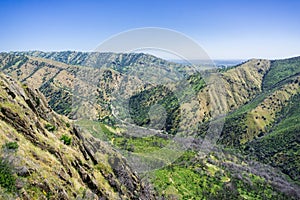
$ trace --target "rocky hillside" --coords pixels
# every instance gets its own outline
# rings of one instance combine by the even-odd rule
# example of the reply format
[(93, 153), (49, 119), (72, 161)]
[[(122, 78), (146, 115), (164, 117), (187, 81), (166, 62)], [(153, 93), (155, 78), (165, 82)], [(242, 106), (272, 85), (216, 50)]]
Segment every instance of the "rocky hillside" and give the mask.
[[(40, 58), (28, 57), (27, 56), (2, 53), (0, 61), (2, 71), (16, 78), (20, 81), (27, 84), (31, 87), (39, 90), (44, 94), (50, 105), (56, 112), (63, 114), (71, 118), (76, 118), (76, 115), (80, 112), (79, 108), (88, 109), (91, 118), (93, 119), (105, 117), (105, 112), (101, 112), (101, 116), (99, 116), (100, 111), (108, 111), (105, 107), (105, 102), (108, 101), (107, 94), (108, 88), (106, 88), (107, 84), (99, 82), (95, 83), (90, 79), (84, 76), (84, 74), (95, 74), (94, 80), (101, 80), (103, 76), (107, 76), (107, 72), (89, 68), (72, 65), (68, 65), (60, 62)], [(87, 103), (83, 105), (82, 98), (88, 96), (92, 96), (94, 101), (99, 101), (99, 104)], [(116, 74), (112, 77), (119, 79), (117, 72), (110, 72)], [(99, 85), (103, 85), (103, 90), (97, 90)], [(73, 90), (77, 86), (78, 90)], [(97, 100), (98, 96), (102, 97)]]
[[(158, 67), (161, 75), (164, 79), (174, 79), (177, 73), (181, 76), (189, 72), (190, 68), (185, 66), (173, 63), (145, 54), (124, 54), (102, 53), (55, 52), (51, 53), (35, 52), (25, 52), (23, 53), (17, 52), (15, 53), (0, 53), (0, 66), (1, 70), (22, 82), (26, 83), (32, 87), (40, 90), (46, 97), (50, 106), (57, 112), (72, 118), (76, 118), (81, 115), (81, 110), (89, 110), (89, 118), (94, 119), (107, 119), (111, 117), (111, 113), (108, 104), (112, 100), (111, 93), (117, 90), (122, 86), (122, 90), (126, 92), (128, 97), (134, 92), (142, 91), (149, 86), (140, 84), (146, 80), (154, 84), (159, 80), (155, 79)], [(126, 77), (126, 85), (120, 85)], [(83, 100), (87, 96), (90, 102)]]
[[(126, 95), (134, 102), (139, 103), (135, 98), (144, 94), (133, 96), (131, 95), (147, 90), (151, 93), (157, 91), (156, 86), (160, 87), (160, 83), (176, 82), (179, 80), (185, 79), (191, 86), (198, 98), (198, 103), (184, 104), (181, 110), (183, 116), (187, 116), (192, 111), (187, 108), (195, 107), (199, 110), (195, 119), (188, 119), (193, 121), (193, 124), (209, 120), (212, 116), (211, 112), (212, 106), (217, 107), (218, 105), (211, 104), (210, 98), (217, 98), (225, 105), (222, 109), (226, 112), (233, 110), (246, 103), (256, 96), (261, 90), (262, 79), (271, 64), (266, 60), (251, 60), (233, 69), (227, 71), (220, 74), (217, 81), (199, 78), (195, 75), (188, 75), (193, 71), (192, 67), (185, 66), (168, 62), (150, 55), (142, 54), (122, 54), (104, 53), (56, 52), (51, 53), (37, 52), (17, 52), (15, 53), (4, 53), (0, 54), (0, 68), (6, 73), (31, 86), (40, 90), (46, 97), (50, 105), (56, 112), (66, 115), (71, 118), (76, 118), (82, 115), (82, 110), (89, 110), (89, 118), (109, 121), (113, 121), (110, 104), (114, 97), (110, 96), (114, 91), (118, 91), (122, 86), (122, 91), (126, 91)], [(224, 93), (220, 96), (216, 92), (214, 97), (209, 92), (218, 90), (219, 85), (222, 85)], [(88, 96), (89, 102), (82, 100)], [(147, 119), (139, 119), (145, 122), (150, 121)], [(115, 67), (117, 62), (119, 67)], [(147, 102), (150, 105), (154, 103)], [(77, 92), (74, 88), (78, 88)], [(160, 72), (158, 76), (157, 71)]]
[[(97, 147), (105, 144), (94, 138), (108, 141), (114, 148), (137, 155), (152, 154), (151, 159), (167, 164), (169, 160), (164, 160), (155, 152), (168, 145), (173, 135), (183, 128), (197, 135), (194, 146), (172, 165), (156, 171), (151, 179), (155, 189), (160, 195), (169, 198), (191, 198), (197, 194), (205, 198), (211, 199), (228, 197), (235, 198), (272, 199), (290, 197), (298, 198), (300, 194), (296, 191), (299, 185), (299, 118), (300, 57), (276, 61), (253, 59), (228, 69), (208, 70), (193, 74), (192, 67), (168, 62), (150, 55), (140, 54), (88, 53), (70, 52), (20, 52), (0, 54), (0, 69), (33, 88), (39, 89), (45, 96), (52, 109), (73, 119), (85, 118), (78, 123), (87, 129), (67, 128), (79, 133), (86, 131), (94, 136), (84, 136), (85, 140)], [(216, 148), (210, 154), (203, 157), (196, 153), (214, 118), (220, 114), (226, 114), (225, 123)], [(143, 138), (133, 136), (120, 124), (129, 121), (135, 125), (159, 130), (159, 133), (169, 133), (168, 136), (159, 134)], [(115, 102), (122, 104), (127, 101), (128, 113), (117, 109)], [(156, 105), (160, 105), (166, 113), (157, 114), (158, 110), (152, 110)], [(180, 101), (189, 95), (196, 97), (191, 101)], [(165, 114), (165, 122), (162, 127), (159, 122)], [(220, 151), (221, 147), (226, 147), (226, 151)], [(118, 115), (120, 121), (116, 120), (115, 115)], [(170, 80), (172, 84), (164, 84)]]
[[(201, 142), (195, 142), (195, 148), (187, 152), (173, 164), (157, 171), (153, 181), (158, 191), (169, 198), (192, 198), (198, 195), (202, 198), (213, 199), (294, 199), (299, 199), (300, 172), (299, 119), (300, 72), (300, 57), (288, 59), (271, 61), (265, 60), (252, 60), (221, 72), (224, 83), (228, 112), (222, 132), (217, 145), (208, 155), (200, 156), (197, 147), (201, 146)], [(209, 128), (210, 121), (204, 121), (200, 126), (199, 139), (206, 135)], [(205, 103), (205, 90), (201, 90), (199, 95)], [(206, 110), (210, 102), (203, 104), (202, 110)], [(258, 184), (258, 180), (263, 181)], [(222, 149), (221, 153), (218, 148)]]
[(292, 179), (299, 182), (300, 175), (299, 145), (299, 111), (300, 77), (300, 57), (290, 59), (274, 61), (270, 61), (270, 66), (263, 78), (261, 84), (261, 90), (253, 100), (242, 106), (227, 116), (225, 125), (220, 139), (220, 143), (230, 146), (234, 146), (241, 149), (246, 152), (246, 154), (254, 156), (255, 159), (279, 168)]
[(32, 89), (26, 85), (18, 83), (10, 77), (0, 73), (0, 173), (0, 199), (103, 199), (154, 199), (146, 185), (142, 183), (138, 176), (128, 167), (123, 157), (104, 143), (92, 137), (86, 132), (72, 125), (72, 122), (65, 117), (58, 115), (48, 106), (44, 97), (38, 90)]

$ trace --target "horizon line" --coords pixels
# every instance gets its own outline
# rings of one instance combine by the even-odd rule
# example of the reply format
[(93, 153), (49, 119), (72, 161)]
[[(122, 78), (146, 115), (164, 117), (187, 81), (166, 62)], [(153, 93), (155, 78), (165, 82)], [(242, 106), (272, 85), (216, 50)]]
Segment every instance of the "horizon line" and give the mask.
[[(221, 58), (219, 57), (208, 59), (190, 58), (185, 60), (202, 61), (212, 60), (227, 61), (245, 61), (253, 59), (257, 59), (276, 60), (288, 59), (293, 58), (300, 57), (300, 53), (297, 55), (286, 56), (278, 57), (259, 57), (239, 58)], [(14, 51), (16, 50), (4, 51), (0, 51), (0, 53), (5, 53), (24, 52), (42, 52), (46, 53), (57, 52), (68, 52), (87, 53), (95, 53), (93, 52), (103, 53), (128, 54), (134, 53), (136, 52), (111, 52), (109, 51), (102, 52), (91, 50), (73, 50), (67, 49), (65, 50), (20, 50)], [(183, 60), (185, 59), (171, 58), (165, 58), (162, 56), (154, 55), (148, 52), (137, 52), (136, 53), (137, 54), (141, 53), (151, 55), (165, 60), (172, 61), (178, 61)]]

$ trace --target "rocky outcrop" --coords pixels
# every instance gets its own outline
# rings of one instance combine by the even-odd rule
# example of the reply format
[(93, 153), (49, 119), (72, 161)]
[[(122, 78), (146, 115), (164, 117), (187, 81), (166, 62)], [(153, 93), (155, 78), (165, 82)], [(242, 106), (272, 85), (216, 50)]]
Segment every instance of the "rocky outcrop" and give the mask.
[[(25, 85), (20, 84), (4, 74), (0, 74), (0, 145), (2, 148), (0, 151), (0, 158), (7, 163), (12, 171), (13, 182), (11, 187), (15, 189), (11, 192), (5, 192), (5, 185), (0, 185), (0, 198), (17, 196), (22, 199), (154, 199), (153, 193), (148, 191), (140, 179), (127, 165), (125, 160), (116, 152), (100, 141), (94, 139), (75, 126), (66, 118), (55, 113), (47, 104), (45, 98), (41, 95), (39, 91), (31, 89)], [(71, 143), (68, 145), (62, 141), (63, 135), (71, 139)], [(9, 144), (18, 144), (13, 149)]]

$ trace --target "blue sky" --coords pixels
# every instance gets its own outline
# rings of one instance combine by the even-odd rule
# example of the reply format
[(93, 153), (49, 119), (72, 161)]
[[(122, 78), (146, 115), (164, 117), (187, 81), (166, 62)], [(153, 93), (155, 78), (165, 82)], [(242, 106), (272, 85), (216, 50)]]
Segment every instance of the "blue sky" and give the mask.
[(143, 0), (112, 1), (106, 0), (92, 1), (60, 0), (45, 1), (39, 0), (0, 0), (0, 9), (1, 28), (0, 33), (0, 51), (41, 50), (45, 51), (64, 50), (90, 51), (94, 49), (102, 42), (111, 36), (120, 32), (135, 28), (148, 27), (159, 27), (173, 29), (189, 36), (202, 46), (209, 56), (216, 59), (282, 58), (300, 55), (300, 1), (294, 0), (270, 1), (266, 0), (236, 1), (225, 0), (189, 1), (153, 0), (149, 1)]

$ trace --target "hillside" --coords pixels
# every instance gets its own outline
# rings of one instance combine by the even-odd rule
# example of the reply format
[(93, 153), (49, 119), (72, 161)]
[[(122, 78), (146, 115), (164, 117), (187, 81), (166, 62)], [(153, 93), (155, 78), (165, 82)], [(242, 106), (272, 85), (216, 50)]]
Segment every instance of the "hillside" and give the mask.
[(151, 65), (155, 65), (164, 67), (169, 70), (172, 68), (185, 69), (184, 65), (179, 64), (172, 62), (167, 61), (163, 59), (153, 56), (149, 54), (139, 53), (121, 53), (103, 52), (105, 53), (99, 52), (78, 52), (72, 51), (50, 52), (31, 51), (27, 52), (14, 52), (13, 55), (22, 55), (39, 58), (43, 58), (60, 62), (67, 64), (74, 65), (86, 66), (96, 68), (107, 68), (115, 70), (122, 73), (130, 72), (131, 67), (150, 67)]
[[(130, 54), (69, 52), (33, 52), (0, 53), (0, 66), (1, 70), (31, 87), (38, 89), (44, 94), (52, 109), (72, 119), (76, 119), (77, 129), (91, 134), (90, 139), (105, 141), (107, 145), (122, 152), (125, 157), (130, 160), (132, 155), (143, 158), (149, 167), (154, 163), (159, 163), (164, 167), (144, 176), (150, 181), (159, 196), (169, 199), (189, 199), (196, 196), (209, 199), (268, 199), (299, 198), (299, 129), (298, 124), (300, 69), (300, 58), (276, 60), (253, 59), (227, 69), (194, 71), (192, 66), (176, 64), (145, 54)], [(196, 137), (191, 146), (174, 162), (167, 156), (161, 155), (159, 150), (170, 145), (180, 130), (190, 130), (187, 134)], [(209, 131), (210, 125), (221, 114), (225, 114), (225, 124), (216, 144), (207, 155), (203, 155), (201, 143)], [(126, 126), (128, 122), (144, 130), (151, 130), (157, 133), (147, 137), (134, 135), (134, 129)], [(181, 100), (187, 97), (194, 97), (191, 101)], [(122, 105), (128, 106), (124, 112)], [(211, 138), (212, 145), (216, 138)]]
[[(143, 54), (88, 53), (66, 52), (55, 52), (51, 53), (35, 52), (28, 52), (22, 53), (19, 52), (15, 53), (4, 53), (0, 54), (0, 66), (2, 71), (31, 86), (40, 90), (46, 97), (50, 105), (56, 112), (66, 115), (71, 118), (79, 117), (82, 110), (89, 110), (89, 118), (94, 119), (113, 120), (109, 106), (114, 97), (110, 96), (114, 92), (119, 92), (121, 87), (127, 94), (121, 98), (135, 97), (130, 94), (137, 94), (145, 90), (154, 90), (160, 84), (181, 84), (180, 81), (184, 80), (190, 84), (194, 94), (198, 96), (199, 103), (194, 103), (187, 107), (192, 107), (198, 104), (199, 109), (198, 114), (193, 123), (201, 122), (211, 118), (210, 108), (218, 106), (209, 103), (211, 96), (210, 92), (220, 90), (217, 85), (222, 84), (224, 94), (218, 97), (223, 104), (223, 112), (227, 112), (233, 110), (249, 101), (257, 95), (261, 90), (261, 83), (263, 77), (270, 65), (268, 61), (264, 60), (252, 60), (219, 75), (220, 80), (215, 81), (213, 80), (197, 78), (198, 71), (194, 71), (193, 67), (185, 66), (168, 62), (152, 56)], [(113, 63), (121, 59), (120, 69), (116, 69)], [(90, 103), (80, 101), (81, 97), (90, 99)], [(69, 65), (64, 63), (77, 64), (86, 64), (91, 67), (77, 65)], [(43, 58), (50, 58), (56, 60), (63, 61), (63, 63)], [(205, 85), (213, 85), (208, 87), (203, 84), (203, 81), (209, 83)], [(27, 54), (37, 56), (39, 57), (28, 57)], [(86, 77), (86, 75), (93, 75), (93, 77)], [(186, 108), (180, 109), (185, 112)], [(73, 89), (78, 87), (77, 91)], [(192, 112), (188, 109), (186, 112)], [(158, 76), (157, 71), (160, 72)]]
[(0, 76), (0, 147), (0, 199), (14, 199), (18, 197), (22, 199), (111, 199), (151, 199), (154, 197), (149, 192), (136, 174), (130, 170), (122, 156), (104, 143), (92, 137), (87, 133), (76, 127), (65, 117), (59, 115), (52, 111), (47, 104), (42, 94), (36, 90), (32, 90), (26, 85), (22, 85), (11, 78), (1, 73)]
[(299, 116), (298, 107), (299, 109), (300, 77), (299, 73), (300, 67), (300, 57), (285, 60), (271, 61), (271, 65), (262, 82), (263, 90), (250, 102), (242, 106), (238, 109), (228, 115), (221, 135), (220, 143), (242, 149), (248, 155), (254, 156), (255, 159), (279, 168), (293, 180), (299, 182), (300, 175), (299, 172), (300, 168), (299, 151), (299, 131), (298, 122)]
[[(135, 92), (143, 90), (158, 81), (167, 81), (172, 80), (176, 77), (182, 77), (189, 73), (192, 69), (189, 67), (173, 63), (145, 54), (122, 54), (104, 53), (56, 52), (52, 53), (33, 52), (0, 53), (0, 66), (1, 70), (22, 82), (26, 83), (32, 87), (40, 90), (46, 97), (50, 106), (57, 112), (72, 118), (78, 118), (83, 110), (89, 110), (89, 118), (94, 119), (106, 119), (111, 117), (111, 113), (108, 104), (112, 100), (111, 95), (114, 91), (118, 91), (120, 86), (125, 87), (121, 90), (126, 90), (127, 96)], [(92, 101), (96, 101), (96, 103), (81, 102), (87, 97)], [(162, 79), (158, 80), (155, 75), (159, 69)], [(123, 85), (124, 78), (126, 85)]]

